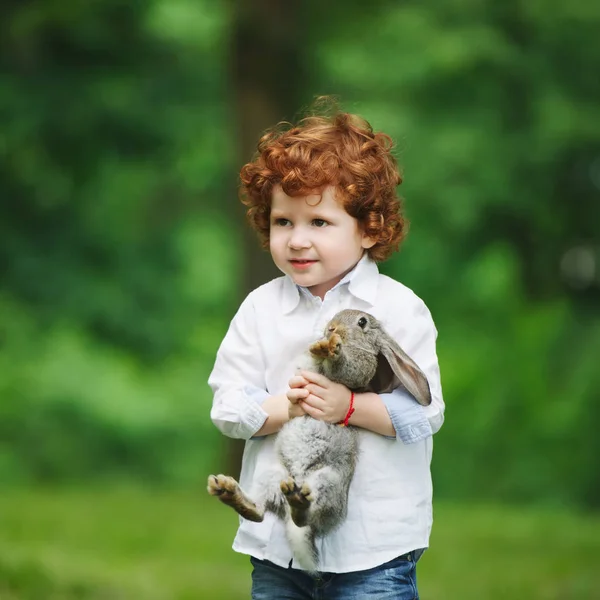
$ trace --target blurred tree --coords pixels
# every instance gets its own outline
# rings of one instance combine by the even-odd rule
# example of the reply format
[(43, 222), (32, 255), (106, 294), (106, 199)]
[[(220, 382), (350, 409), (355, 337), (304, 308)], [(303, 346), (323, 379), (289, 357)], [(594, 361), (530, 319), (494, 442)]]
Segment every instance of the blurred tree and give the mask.
[[(238, 155), (240, 164), (247, 162), (254, 156), (259, 138), (269, 128), (284, 120), (292, 120), (304, 101), (311, 98), (307, 93), (307, 86), (310, 82), (307, 76), (306, 54), (303, 49), (302, 39), (307, 27), (305, 8), (300, 4), (287, 4), (271, 0), (246, 1), (238, 4), (233, 16), (231, 66), (236, 110), (236, 122), (238, 126)], [(255, 233), (245, 226), (245, 255), (248, 268), (244, 269), (243, 289), (245, 293), (279, 275), (268, 254), (258, 249)]]

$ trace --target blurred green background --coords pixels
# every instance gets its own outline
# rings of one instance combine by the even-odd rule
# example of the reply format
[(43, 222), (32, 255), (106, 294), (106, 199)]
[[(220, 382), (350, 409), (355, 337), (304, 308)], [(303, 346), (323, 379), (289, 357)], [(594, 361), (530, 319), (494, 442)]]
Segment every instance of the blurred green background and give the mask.
[(447, 409), (445, 426), (436, 437), (433, 468), (436, 502), (432, 546), (419, 564), (423, 600), (600, 599), (600, 435), (600, 3), (593, 0), (473, 0), (305, 2), (188, 0), (32, 0), (2, 3), (0, 14), (0, 600), (248, 598), (249, 562), (229, 549), (237, 523), (234, 514), (209, 498), (203, 489), (208, 472), (236, 471), (240, 446), (224, 440), (208, 420), (212, 396), (206, 383), (219, 343), (241, 299), (252, 288), (277, 274), (247, 228), (237, 195), (237, 175), (264, 128), (295, 116), (319, 94), (336, 94), (343, 109), (359, 113), (395, 139), (406, 182), (400, 187), (412, 225), (404, 250), (380, 268), (414, 289), (430, 306), (439, 331), (438, 349)]

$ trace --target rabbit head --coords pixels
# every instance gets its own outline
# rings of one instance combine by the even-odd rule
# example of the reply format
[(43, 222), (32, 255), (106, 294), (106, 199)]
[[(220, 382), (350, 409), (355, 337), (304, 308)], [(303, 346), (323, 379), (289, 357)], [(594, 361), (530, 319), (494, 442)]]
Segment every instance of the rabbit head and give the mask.
[(351, 389), (386, 393), (402, 385), (421, 405), (431, 404), (431, 395), (426, 377), (416, 364), (387, 333), (376, 318), (370, 314), (359, 310), (346, 309), (336, 314), (327, 325), (325, 329), (325, 338), (312, 345), (309, 351), (319, 371), (333, 381), (342, 383)]

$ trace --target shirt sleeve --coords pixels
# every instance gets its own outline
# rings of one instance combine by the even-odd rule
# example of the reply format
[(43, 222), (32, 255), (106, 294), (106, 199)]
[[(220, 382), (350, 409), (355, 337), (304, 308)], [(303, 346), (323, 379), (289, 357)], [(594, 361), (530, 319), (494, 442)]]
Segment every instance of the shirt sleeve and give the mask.
[(403, 349), (416, 363), (426, 376), (429, 384), (432, 400), (430, 406), (421, 406), (405, 389), (397, 389), (388, 394), (381, 394), (380, 396), (385, 405), (396, 432), (396, 438), (406, 444), (418, 442), (437, 433), (443, 424), (445, 407), (442, 393), (440, 372), (436, 349), (437, 332), (429, 310), (420, 299), (410, 318), (394, 336)]
[(261, 407), (262, 402), (268, 397), (264, 376), (265, 371), (264, 360), (258, 340), (254, 310), (251, 295), (242, 304), (233, 319), (217, 353), (215, 364), (208, 381), (213, 393), (213, 403), (211, 411), (211, 419), (218, 429), (228, 437), (244, 439), (249, 439), (262, 427), (268, 415)]
[(379, 394), (388, 412), (391, 421), (396, 432), (396, 438), (406, 444), (415, 443), (433, 435), (432, 427), (425, 414), (424, 407), (416, 402), (413, 396), (403, 389), (395, 389), (391, 393)]

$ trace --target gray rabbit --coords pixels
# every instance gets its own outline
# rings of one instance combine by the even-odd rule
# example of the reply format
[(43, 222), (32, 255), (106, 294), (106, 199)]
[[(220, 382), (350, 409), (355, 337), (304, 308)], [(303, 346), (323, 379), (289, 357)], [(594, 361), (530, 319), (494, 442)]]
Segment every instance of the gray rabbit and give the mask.
[[(265, 510), (274, 513), (285, 522), (287, 535), (294, 557), (300, 566), (313, 573), (318, 570), (318, 554), (314, 539), (325, 535), (337, 527), (345, 518), (347, 511), (348, 492), (358, 456), (358, 434), (354, 426), (345, 427), (314, 419), (308, 415), (292, 419), (286, 423), (277, 435), (275, 446), (281, 464), (257, 487), (260, 491), (255, 499), (251, 499), (233, 478), (225, 475), (210, 475), (208, 479), (208, 492), (236, 510), (241, 516), (252, 521), (262, 522)], [(312, 364), (306, 369), (324, 375), (332, 381), (343, 384), (355, 392), (367, 391), (386, 393), (402, 385), (421, 405), (430, 405), (431, 397), (426, 377), (414, 362), (384, 330), (378, 320), (368, 313), (349, 309), (337, 313), (325, 328), (325, 337), (310, 346), (309, 353)]]

